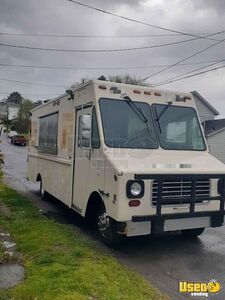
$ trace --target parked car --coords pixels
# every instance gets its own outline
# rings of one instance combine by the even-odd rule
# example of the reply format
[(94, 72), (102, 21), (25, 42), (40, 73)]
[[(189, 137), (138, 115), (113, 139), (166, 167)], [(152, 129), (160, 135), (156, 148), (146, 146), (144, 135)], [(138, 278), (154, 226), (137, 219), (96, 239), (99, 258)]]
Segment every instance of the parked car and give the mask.
[(11, 138), (16, 135), (17, 135), (19, 134), (15, 131), (11, 131), (8, 133), (8, 137)]
[(26, 146), (27, 142), (26, 138), (24, 136), (20, 135), (15, 135), (11, 137), (11, 143), (15, 145), (19, 145)]

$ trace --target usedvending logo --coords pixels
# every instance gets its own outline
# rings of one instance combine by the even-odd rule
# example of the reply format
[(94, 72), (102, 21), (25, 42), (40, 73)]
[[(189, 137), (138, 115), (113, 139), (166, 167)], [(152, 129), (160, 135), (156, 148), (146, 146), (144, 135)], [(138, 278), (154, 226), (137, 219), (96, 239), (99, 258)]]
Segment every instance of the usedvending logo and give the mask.
[(219, 282), (215, 279), (213, 279), (209, 282), (194, 282), (180, 281), (179, 284), (179, 292), (182, 293), (187, 293), (194, 297), (209, 297), (210, 294), (216, 294), (220, 291), (221, 287)]

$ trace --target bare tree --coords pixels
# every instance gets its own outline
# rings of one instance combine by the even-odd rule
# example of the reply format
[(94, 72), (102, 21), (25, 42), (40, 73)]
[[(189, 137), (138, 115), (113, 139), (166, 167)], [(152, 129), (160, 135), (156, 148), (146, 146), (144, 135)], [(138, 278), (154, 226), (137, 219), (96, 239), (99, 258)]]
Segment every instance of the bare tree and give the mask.
[[(119, 83), (123, 83), (127, 84), (143, 86), (150, 86), (150, 85), (142, 80), (142, 79), (135, 76), (132, 76), (128, 74), (124, 74), (126, 75), (112, 75), (107, 77), (103, 75), (102, 74), (99, 78), (98, 76), (98, 80), (115, 82)], [(82, 78), (79, 81), (72, 84), (70, 88), (73, 89), (93, 79), (87, 76)]]
[(116, 75), (110, 76), (108, 77), (109, 81), (120, 83), (122, 83), (134, 85), (144, 86), (148, 86), (149, 85), (140, 78), (138, 78), (134, 76), (128, 75), (130, 74), (126, 74), (124, 75)]
[(81, 85), (86, 83), (92, 80), (90, 77), (86, 76), (84, 77), (83, 77), (78, 81), (74, 83), (69, 87), (72, 89), (74, 89)]

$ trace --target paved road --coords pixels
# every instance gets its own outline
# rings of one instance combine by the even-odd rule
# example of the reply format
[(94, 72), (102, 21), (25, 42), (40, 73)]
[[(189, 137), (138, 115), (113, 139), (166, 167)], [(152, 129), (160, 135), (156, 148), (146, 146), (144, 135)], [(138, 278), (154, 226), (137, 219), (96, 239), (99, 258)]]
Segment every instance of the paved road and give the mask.
[[(59, 202), (53, 199), (47, 202), (42, 201), (38, 195), (38, 185), (26, 181), (26, 170), (27, 148), (11, 145), (8, 141), (6, 137), (2, 137), (3, 142), (0, 147), (5, 154), (5, 178), (8, 184), (19, 191), (27, 195), (37, 207), (43, 211), (43, 213), (50, 217), (54, 217), (58, 222), (70, 224), (77, 230), (88, 236), (95, 241), (97, 247), (109, 254), (115, 256), (118, 260), (141, 274), (163, 292), (169, 294), (173, 300), (180, 299), (186, 299), (190, 296), (181, 296), (178, 292), (178, 280), (193, 281), (208, 281), (215, 277), (220, 282), (223, 288), (218, 295), (214, 295), (209, 299), (214, 299), (225, 300), (225, 228), (223, 227), (216, 229), (207, 229), (205, 233), (199, 238), (195, 240), (186, 240), (177, 235), (173, 235), (156, 238), (149, 238), (149, 237), (129, 239), (123, 247), (119, 250), (111, 250), (102, 245), (98, 239), (87, 227), (85, 223), (76, 213), (72, 212)], [(202, 299), (200, 296), (196, 299)]]

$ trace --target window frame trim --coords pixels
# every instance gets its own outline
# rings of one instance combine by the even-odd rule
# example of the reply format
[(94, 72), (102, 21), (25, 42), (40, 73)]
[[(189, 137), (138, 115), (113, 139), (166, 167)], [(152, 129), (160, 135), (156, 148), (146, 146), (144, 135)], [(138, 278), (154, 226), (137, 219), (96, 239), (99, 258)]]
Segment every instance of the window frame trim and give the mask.
[[(36, 149), (40, 152), (48, 154), (51, 154), (58, 155), (58, 145), (59, 137), (58, 139), (59, 129), (59, 110), (56, 111), (51, 113), (38, 117), (38, 126), (39, 124), (38, 129), (38, 146), (37, 144)], [(56, 147), (52, 147), (44, 146), (40, 145), (40, 119), (42, 119), (53, 115), (57, 115), (57, 126), (56, 143)]]
[[(93, 106), (92, 109), (92, 119), (91, 134), (91, 148), (94, 149), (100, 149), (101, 146), (100, 135), (98, 121), (97, 115), (96, 106)], [(96, 122), (98, 135), (98, 147), (93, 147), (92, 143), (93, 133), (93, 117), (95, 111)]]

